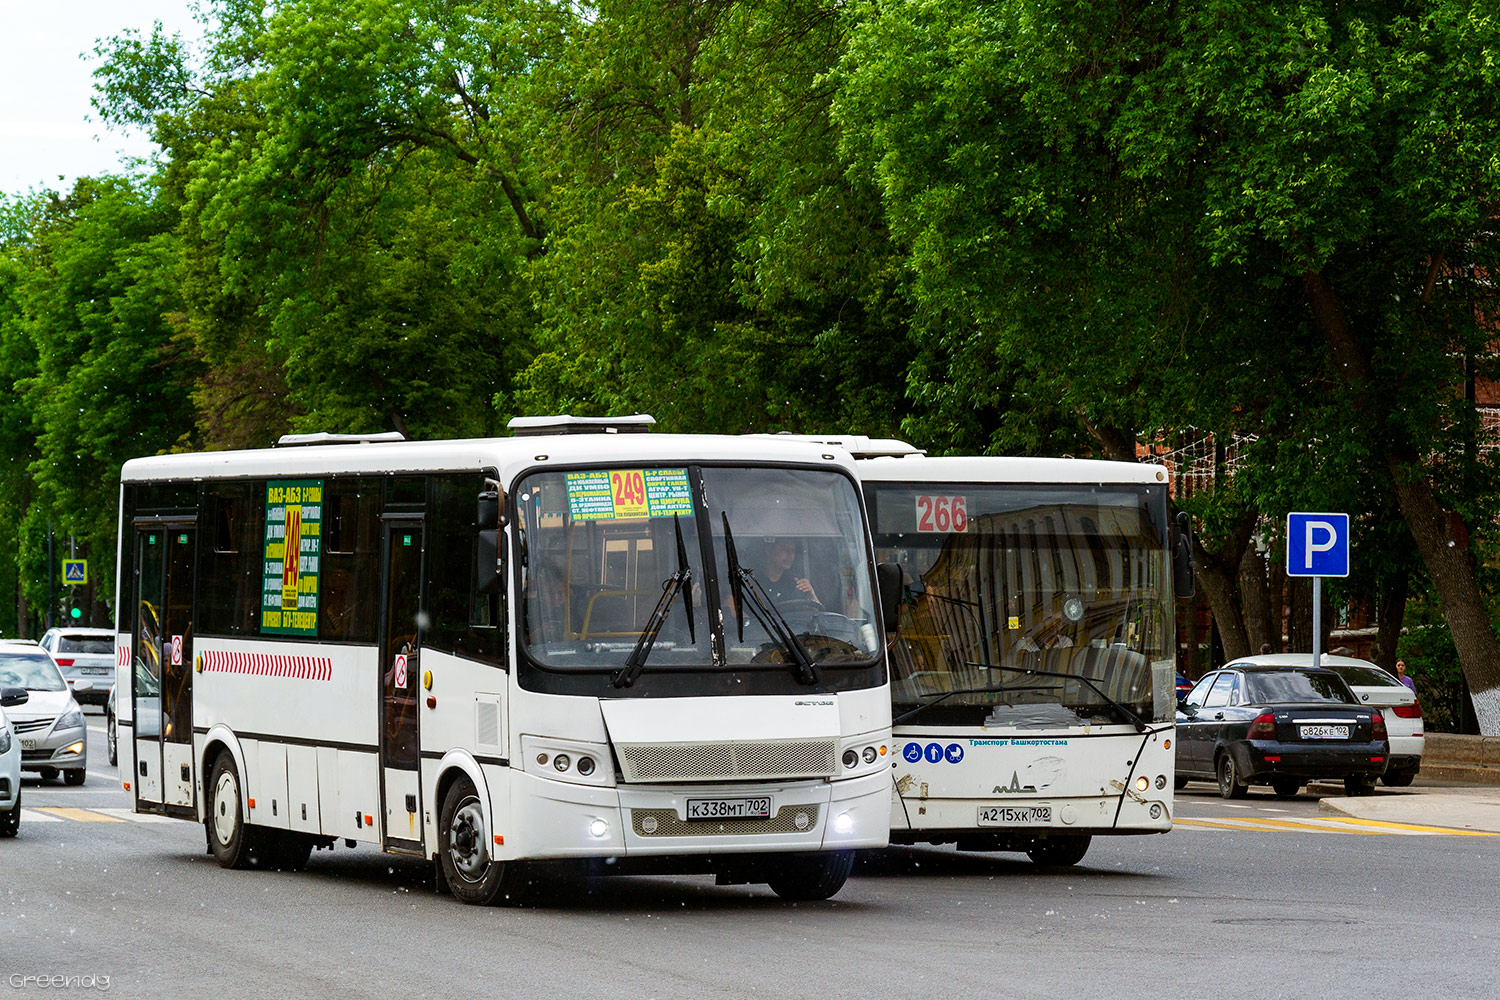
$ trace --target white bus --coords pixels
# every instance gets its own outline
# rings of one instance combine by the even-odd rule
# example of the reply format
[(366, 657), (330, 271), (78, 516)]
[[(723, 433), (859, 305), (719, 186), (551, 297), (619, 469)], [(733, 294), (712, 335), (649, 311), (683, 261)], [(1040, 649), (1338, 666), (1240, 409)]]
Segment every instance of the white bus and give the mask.
[[(436, 861), (439, 882), (471, 904), (515, 899), (536, 860), (591, 858), (609, 871), (714, 872), (722, 882), (766, 882), (785, 898), (827, 898), (845, 882), (854, 849), (888, 841), (890, 701), (877, 577), (852, 460), (843, 451), (805, 443), (631, 433), (647, 420), (516, 420), (514, 438), (415, 442), (311, 434), (265, 450), (160, 456), (129, 461), (122, 470), (117, 691), (120, 769), (136, 810), (204, 822), (210, 849), (224, 867), (303, 867), (312, 849), (344, 841)], [(822, 607), (785, 588), (795, 578), (828, 596)], [(793, 549), (787, 573), (767, 569), (772, 549)], [(888, 616), (897, 594), (885, 569)]]
[(1152, 465), (1084, 460), (925, 456), (902, 441), (824, 438), (857, 454), (878, 559), (901, 565), (905, 584), (899, 624), (889, 648), (893, 698), (893, 844), (954, 843), (962, 850), (1022, 850), (1039, 864), (1066, 865), (1080, 862), (1095, 835), (1160, 833), (1171, 828), (1174, 784), (1175, 636), (1174, 597), (1193, 593), (1187, 536), (1169, 523), (1165, 469)]

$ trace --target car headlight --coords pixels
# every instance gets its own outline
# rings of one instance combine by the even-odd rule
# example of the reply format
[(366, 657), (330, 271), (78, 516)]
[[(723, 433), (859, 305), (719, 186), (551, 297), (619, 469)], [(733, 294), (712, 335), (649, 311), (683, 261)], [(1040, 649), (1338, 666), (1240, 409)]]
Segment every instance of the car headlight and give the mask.
[(10, 751), (12, 743), (12, 739), (9, 730), (4, 728), (0, 728), (0, 754), (4, 754)]
[(84, 720), (82, 712), (78, 709), (73, 709), (63, 714), (56, 723), (54, 729), (84, 728)]

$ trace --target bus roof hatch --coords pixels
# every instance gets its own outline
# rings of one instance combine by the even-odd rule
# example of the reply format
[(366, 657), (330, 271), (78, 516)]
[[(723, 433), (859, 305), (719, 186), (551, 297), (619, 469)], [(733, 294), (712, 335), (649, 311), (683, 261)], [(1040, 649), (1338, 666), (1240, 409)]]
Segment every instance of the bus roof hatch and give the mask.
[(650, 414), (636, 414), (625, 416), (599, 417), (583, 417), (561, 414), (562, 415), (513, 417), (507, 424), (515, 436), (640, 433), (645, 432), (657, 422)]

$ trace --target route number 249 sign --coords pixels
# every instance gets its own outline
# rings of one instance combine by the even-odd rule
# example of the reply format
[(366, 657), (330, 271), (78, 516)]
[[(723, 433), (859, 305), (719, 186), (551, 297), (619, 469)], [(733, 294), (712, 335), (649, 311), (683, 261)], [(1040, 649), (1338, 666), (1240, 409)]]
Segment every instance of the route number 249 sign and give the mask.
[(965, 496), (916, 495), (915, 501), (918, 533), (961, 533), (966, 531), (968, 524), (967, 504)]

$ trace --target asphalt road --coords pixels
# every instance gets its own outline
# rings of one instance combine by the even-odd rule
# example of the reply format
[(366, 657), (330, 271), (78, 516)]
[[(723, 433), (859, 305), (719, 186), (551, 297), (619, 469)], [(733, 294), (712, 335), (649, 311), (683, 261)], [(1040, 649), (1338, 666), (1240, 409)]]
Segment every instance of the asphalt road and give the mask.
[(1285, 802), (1258, 794), (1241, 803), (1223, 803), (1203, 784), (1179, 794), (1177, 829), (1165, 836), (1099, 839), (1077, 869), (1040, 871), (1020, 855), (970, 855), (943, 849), (898, 849), (863, 859), (845, 890), (829, 903), (788, 905), (760, 886), (715, 887), (710, 878), (608, 878), (548, 883), (537, 903), (516, 909), (467, 907), (433, 891), (427, 866), (362, 849), (315, 853), (306, 873), (224, 871), (205, 853), (202, 829), (185, 822), (133, 816), (103, 755), (102, 728), (91, 734), (92, 774), (81, 789), (27, 779), (21, 837), (0, 843), (0, 999), (62, 992), (151, 997), (517, 997), (602, 998), (795, 997), (826, 998), (1285, 997), (1497, 997), (1500, 909), (1494, 897), (1500, 837), (1443, 835), (1341, 823), (1320, 815), (1312, 795)]

